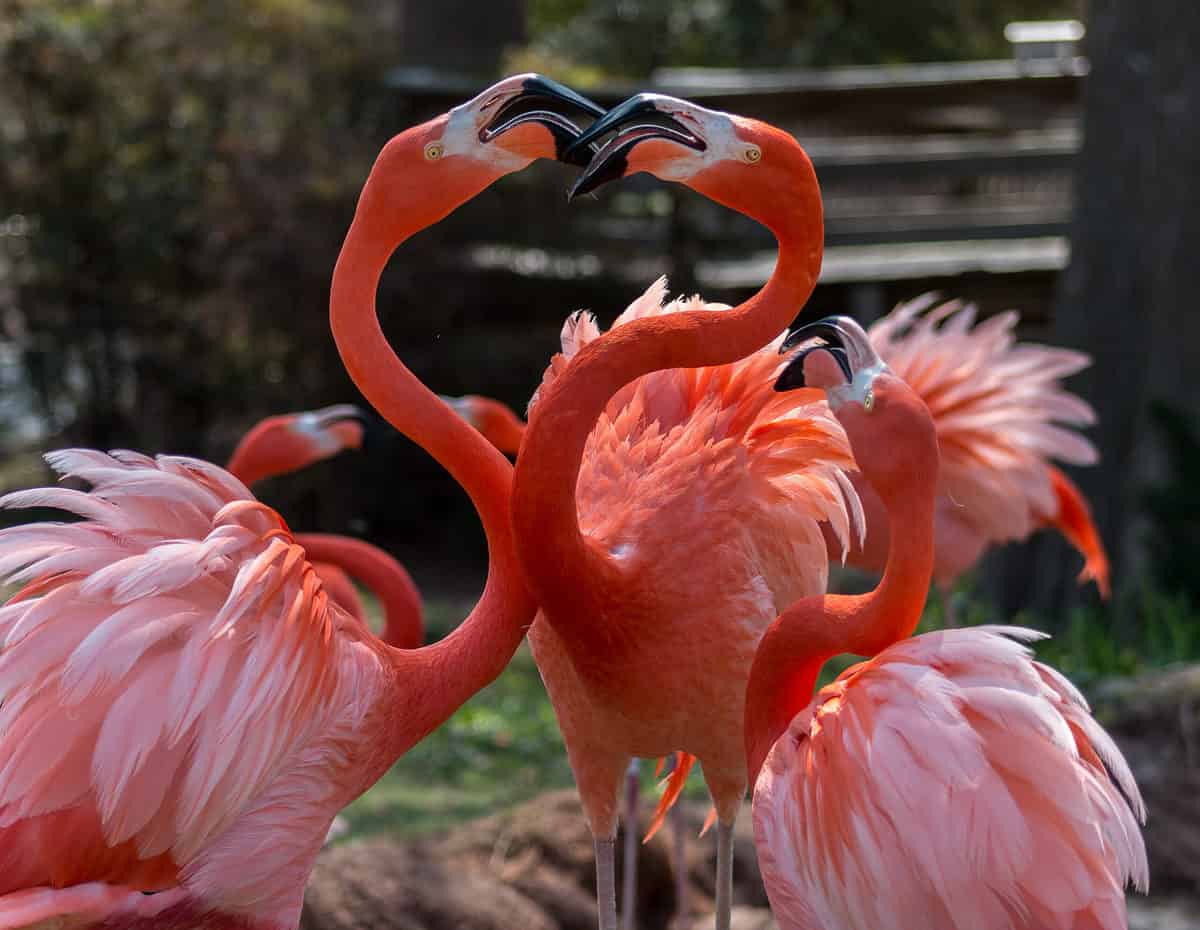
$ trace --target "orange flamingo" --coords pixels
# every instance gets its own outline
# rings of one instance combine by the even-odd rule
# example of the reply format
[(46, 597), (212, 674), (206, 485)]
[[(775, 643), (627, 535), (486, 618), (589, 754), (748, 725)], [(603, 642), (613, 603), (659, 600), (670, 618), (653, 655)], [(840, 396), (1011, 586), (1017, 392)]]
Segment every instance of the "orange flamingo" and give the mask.
[[(335, 534), (295, 534), (330, 597), (350, 614), (365, 623), (366, 613), (352, 577), (364, 584), (379, 600), (384, 613), (383, 639), (392, 646), (415, 649), (424, 642), (423, 608), (420, 593), (406, 569), (385, 551), (363, 541)], [(264, 419), (249, 430), (236, 447), (225, 468), (249, 487), (269, 478), (295, 472), (347, 449), (360, 449), (364, 440), (366, 415), (354, 405), (342, 404), (307, 412), (278, 415)]]
[[(876, 354), (865, 332), (851, 320), (836, 318), (798, 330), (789, 343), (822, 338), (791, 361), (778, 380), (780, 391), (799, 385), (822, 386), (853, 447), (855, 459), (889, 513), (891, 547), (881, 583), (862, 596), (824, 596), (799, 601), (776, 619), (762, 639), (750, 673), (745, 712), (745, 752), (753, 783), (753, 818), (763, 880), (781, 930), (953, 930), (974, 926), (991, 930), (1115, 930), (1126, 927), (1124, 888), (1131, 881), (1143, 891), (1148, 883), (1147, 857), (1136, 820), (1144, 819), (1143, 803), (1126, 762), (1073, 686), (1054, 670), (1034, 661), (1024, 644), (1044, 635), (1019, 628), (987, 627), (910, 636), (919, 622), (934, 564), (939, 437), (927, 406)], [(844, 652), (873, 655), (812, 697), (818, 673), (825, 660)]]
[(465, 622), (441, 642), (415, 650), (392, 649), (331, 602), (283, 521), (224, 470), (197, 460), (75, 450), (51, 454), (51, 465), (91, 484), (91, 493), (59, 488), (19, 492), (4, 499), (5, 506), (51, 506), (77, 513), (83, 522), (19, 526), (0, 531), (0, 576), (31, 583), (0, 611), (0, 929), (87, 925), (141, 930), (201, 926), (214, 930), (290, 930), (298, 924), (305, 882), (333, 816), (507, 665), (536, 609), (517, 576), (508, 518), (509, 462), (402, 368), (374, 324), (372, 258), (382, 263), (410, 205), (410, 222), (430, 222), (495, 179), (543, 156), (552, 158), (578, 130), (548, 106), (574, 95), (532, 75), (506, 80), (449, 113), (399, 135), (386, 146), (366, 186), (335, 275), (332, 316), (339, 343), (364, 391), (431, 448), (459, 479), (481, 514), (493, 564), (483, 596)]
[[(1069, 349), (1015, 342), (1016, 311), (1000, 314), (974, 327), (975, 307), (954, 301), (936, 306), (933, 294), (902, 304), (867, 330), (882, 359), (923, 398), (935, 421), (942, 457), (935, 523), (934, 581), (942, 593), (946, 620), (954, 623), (950, 593), (957, 579), (976, 562), (990, 545), (1025, 538), (1039, 527), (1055, 526), (1086, 558), (1080, 580), (1094, 580), (1105, 599), (1110, 592), (1108, 559), (1084, 497), (1068, 478), (1047, 460), (1053, 458), (1076, 465), (1093, 464), (1098, 458), (1092, 443), (1066, 427), (1090, 425), (1096, 419), (1090, 405), (1061, 387), (1060, 380), (1089, 365), (1089, 356)], [(866, 538), (852, 547), (847, 561), (869, 571), (880, 572), (888, 557), (887, 510), (867, 482), (855, 479), (866, 514)], [(841, 554), (836, 534), (828, 533), (831, 557)]]
[(502, 402), (489, 397), (471, 394), (458, 397), (441, 397), (449, 406), (502, 452), (515, 457), (519, 450), (526, 424), (512, 409)]
[(737, 309), (718, 309), (695, 301), (660, 311), (661, 290), (653, 289), (602, 337), (588, 318), (573, 318), (564, 331), (565, 357), (553, 361), (531, 411), (513, 482), (513, 529), (521, 567), (542, 610), (529, 638), (555, 709), (595, 844), (601, 929), (616, 928), (614, 841), (618, 787), (631, 757), (662, 757), (680, 748), (699, 758), (718, 813), (717, 928), (729, 928), (733, 824), (747, 784), (741, 736), (745, 682), (758, 639), (779, 610), (803, 594), (823, 592), (828, 565), (817, 520), (847, 521), (846, 447), (822, 402), (781, 404), (762, 385), (778, 359), (760, 354), (738, 365), (778, 337), (815, 286), (822, 252), (822, 204), (812, 165), (794, 138), (771, 126), (664, 97), (643, 94), (613, 109), (579, 137), (586, 144), (612, 130), (621, 130), (592, 159), (573, 192), (640, 170), (676, 180), (765, 224), (780, 240), (779, 264), (765, 288)]

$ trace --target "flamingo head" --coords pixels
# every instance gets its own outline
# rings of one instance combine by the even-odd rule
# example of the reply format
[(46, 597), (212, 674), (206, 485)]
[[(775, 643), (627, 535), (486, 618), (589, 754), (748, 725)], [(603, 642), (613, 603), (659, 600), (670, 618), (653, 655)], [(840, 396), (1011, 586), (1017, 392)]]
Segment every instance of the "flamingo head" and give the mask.
[(368, 427), (368, 417), (360, 408), (346, 403), (315, 410), (266, 418), (246, 434), (232, 457), (228, 469), (248, 484), (271, 477), (299, 470), (347, 449), (358, 449), (362, 447)]
[(472, 394), (455, 397), (442, 395), (442, 400), (469, 424), (505, 454), (515, 456), (518, 452), (526, 424), (505, 404), (492, 398)]
[(431, 122), (421, 153), (426, 162), (439, 162), (448, 167), (457, 163), (489, 170), (498, 176), (522, 169), (538, 158), (550, 158), (586, 165), (590, 152), (586, 146), (573, 149), (569, 158), (565, 154), (581, 131), (569, 116), (577, 114), (594, 118), (604, 115), (603, 108), (562, 84), (534, 72), (504, 78), (478, 95)]
[(596, 151), (570, 191), (572, 197), (589, 192), (606, 183), (639, 172), (647, 172), (663, 180), (680, 182), (709, 197), (773, 227), (792, 210), (799, 208), (789, 193), (806, 187), (797, 183), (798, 177), (810, 179), (815, 190), (815, 176), (807, 156), (792, 136), (769, 124), (725, 112), (712, 110), (683, 99), (643, 92), (614, 107), (582, 133), (566, 148), (565, 156), (571, 160), (609, 132), (615, 134)]
[(356, 221), (364, 238), (392, 249), (415, 229), (435, 224), (453, 209), (509, 173), (519, 171), (540, 157), (578, 162), (587, 158), (588, 148), (567, 150), (580, 131), (565, 113), (581, 113), (594, 118), (604, 109), (553, 80), (531, 73), (505, 78), (475, 97), (437, 117), (394, 136), (382, 149), (360, 198)]
[(865, 478), (884, 496), (891, 490), (901, 494), (911, 489), (914, 476), (937, 475), (938, 445), (933, 421), (923, 400), (880, 359), (864, 329), (849, 317), (831, 317), (794, 330), (782, 344), (781, 353), (797, 350), (776, 379), (775, 388), (778, 392), (804, 387), (824, 388), (831, 409), (847, 433), (857, 463)]

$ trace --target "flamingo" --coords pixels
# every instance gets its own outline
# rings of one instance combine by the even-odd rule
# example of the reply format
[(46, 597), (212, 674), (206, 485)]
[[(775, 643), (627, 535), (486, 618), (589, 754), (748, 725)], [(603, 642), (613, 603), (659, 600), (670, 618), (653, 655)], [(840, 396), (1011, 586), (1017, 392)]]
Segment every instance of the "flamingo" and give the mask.
[(519, 450), (526, 424), (513, 410), (501, 401), (481, 395), (470, 394), (457, 397), (442, 397), (449, 406), (502, 452), (515, 457)]
[(817, 521), (848, 523), (854, 495), (842, 477), (847, 448), (822, 401), (779, 405), (766, 388), (777, 361), (772, 351), (735, 365), (778, 338), (816, 284), (823, 243), (821, 200), (811, 162), (794, 138), (771, 126), (658, 95), (640, 95), (608, 112), (579, 137), (586, 144), (612, 130), (622, 130), (596, 153), (572, 190), (576, 194), (640, 169), (680, 182), (769, 226), (781, 244), (777, 269), (764, 289), (736, 309), (707, 306), (697, 300), (662, 308), (655, 287), (601, 336), (588, 317), (575, 317), (564, 330), (564, 357), (553, 360), (532, 407), (513, 481), (513, 532), (521, 568), (541, 611), (530, 632), (531, 645), (557, 716), (595, 846), (600, 929), (616, 928), (614, 853), (618, 788), (631, 757), (658, 757), (681, 749), (699, 758), (718, 813), (717, 930), (730, 927), (733, 824), (747, 785), (741, 735), (745, 682), (758, 639), (779, 610), (801, 595), (824, 591), (828, 564)]
[[(331, 598), (355, 618), (366, 623), (366, 613), (351, 576), (358, 579), (378, 598), (385, 614), (383, 638), (389, 645), (414, 649), (424, 642), (423, 606), (420, 594), (407, 570), (384, 550), (352, 537), (319, 533), (295, 534)], [(368, 416), (354, 405), (339, 404), (317, 410), (267, 417), (254, 426), (241, 438), (225, 468), (250, 488), (262, 480), (298, 471), (347, 449), (357, 449), (362, 447)]]
[[(1146, 889), (1149, 869), (1138, 825), (1146, 812), (1122, 753), (1091, 715), (1081, 694), (1058, 672), (1034, 660), (1025, 644), (1045, 637), (1021, 628), (983, 627), (910, 636), (918, 624), (934, 565), (939, 434), (925, 403), (877, 355), (866, 333), (850, 319), (835, 318), (797, 330), (788, 344), (822, 338), (791, 360), (777, 387), (822, 386), (850, 441), (864, 481), (872, 486), (890, 515), (890, 549), (882, 582), (868, 595), (811, 597), (794, 604), (771, 624), (753, 660), (745, 708), (745, 752), (753, 787), (753, 822), (763, 881), (781, 930), (958, 930), (967, 926), (992, 930), (1115, 930), (1126, 927), (1124, 888)], [(812, 696), (821, 664), (843, 651), (872, 656)]]
[[(1062, 471), (1048, 462), (1052, 457), (1078, 466), (1097, 462), (1097, 452), (1089, 441), (1066, 427), (1092, 424), (1096, 418), (1089, 404), (1063, 389), (1059, 381), (1090, 364), (1088, 355), (1068, 349), (1015, 342), (1016, 311), (1008, 311), (975, 326), (975, 306), (953, 301), (936, 306), (931, 294), (899, 306), (867, 330), (880, 357), (924, 399), (935, 421), (942, 458), (935, 524), (934, 582), (943, 594), (946, 621), (953, 624), (950, 593), (957, 579), (992, 545), (1023, 538), (1044, 525), (1056, 527), (1086, 558), (1080, 581), (1094, 580), (1103, 598), (1110, 592), (1108, 559), (1083, 495)], [(887, 511), (865, 480), (854, 478), (866, 515), (866, 539), (850, 548), (849, 563), (872, 572), (881, 572), (888, 555)], [(840, 553), (840, 542), (832, 531), (828, 535), (831, 557)]]
[(290, 930), (298, 925), (305, 881), (334, 815), (506, 666), (536, 609), (517, 575), (507, 515), (511, 465), (413, 377), (396, 378), (394, 356), (374, 324), (372, 295), (350, 285), (356, 268), (386, 245), (377, 237), (408, 222), (429, 222), (494, 179), (542, 157), (554, 157), (578, 130), (547, 106), (572, 94), (532, 75), (504, 80), (472, 100), (391, 140), (368, 182), (335, 274), (332, 323), (361, 386), (408, 427), (459, 478), (481, 515), (493, 562), (484, 595), (461, 626), (440, 642), (413, 651), (389, 647), (331, 601), (282, 519), (224, 470), (199, 460), (77, 450), (50, 454), (52, 467), (90, 483), (90, 492), (53, 488), (19, 492), (2, 500), (7, 507), (52, 506), (83, 516), (82, 523), (19, 526), (0, 531), (0, 576), (31, 583), (0, 612), (0, 928), (86, 926), (140, 929), (204, 926), (213, 930)]

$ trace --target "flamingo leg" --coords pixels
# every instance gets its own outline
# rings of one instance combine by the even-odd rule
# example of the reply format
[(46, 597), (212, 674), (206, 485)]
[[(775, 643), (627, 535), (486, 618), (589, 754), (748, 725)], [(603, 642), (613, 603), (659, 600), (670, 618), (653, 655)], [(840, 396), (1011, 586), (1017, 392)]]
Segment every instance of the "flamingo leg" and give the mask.
[(719, 820), (717, 826), (716, 918), (715, 930), (730, 930), (731, 923), (733, 854), (733, 822), (726, 823)]
[(687, 831), (688, 827), (681, 804), (677, 803), (672, 809), (669, 815), (672, 824), (674, 848), (676, 895), (676, 916), (678, 924), (683, 925), (686, 921), (689, 912), (688, 891), (688, 870), (686, 858)]
[(598, 930), (618, 930), (616, 903), (615, 872), (615, 838), (595, 838), (594, 845), (596, 872), (598, 915)]
[(622, 930), (636, 930), (637, 876), (638, 848), (640, 831), (639, 827), (638, 810), (640, 790), (639, 775), (639, 760), (633, 757), (630, 761), (625, 774), (625, 830), (624, 834), (621, 921)]

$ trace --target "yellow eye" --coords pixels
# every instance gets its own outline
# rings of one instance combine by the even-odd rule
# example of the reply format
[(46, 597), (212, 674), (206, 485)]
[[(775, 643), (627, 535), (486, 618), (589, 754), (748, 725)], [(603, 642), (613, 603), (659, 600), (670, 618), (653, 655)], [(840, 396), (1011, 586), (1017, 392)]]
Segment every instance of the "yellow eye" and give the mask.
[(872, 391), (868, 390), (865, 395), (863, 401), (863, 407), (866, 412), (871, 412), (874, 406), (874, 396)]
[(441, 142), (431, 142), (425, 146), (424, 151), (425, 158), (431, 161), (439, 159), (442, 155), (444, 150)]
[(742, 157), (747, 163), (754, 164), (760, 161), (762, 157), (761, 149), (756, 146), (748, 146), (743, 152)]

